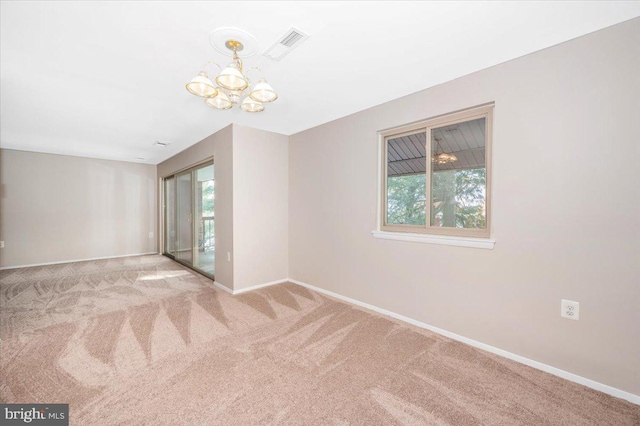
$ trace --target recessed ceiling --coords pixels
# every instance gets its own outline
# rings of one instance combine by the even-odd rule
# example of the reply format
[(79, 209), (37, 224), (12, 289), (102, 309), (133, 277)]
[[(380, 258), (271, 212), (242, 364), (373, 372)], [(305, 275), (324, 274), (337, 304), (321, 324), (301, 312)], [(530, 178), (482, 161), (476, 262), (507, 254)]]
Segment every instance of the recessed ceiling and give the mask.
[[(239, 124), (289, 135), (508, 60), (516, 58), (635, 17), (640, 16), (640, 2), (399, 2), (2, 2), (0, 44), (0, 146), (4, 148), (157, 164), (233, 122)], [(208, 59), (223, 63), (229, 59), (214, 49), (209, 42), (210, 31), (220, 27), (238, 27), (253, 35), (259, 44), (259, 54), (245, 60), (245, 66), (259, 66), (280, 97), (259, 115), (242, 112), (236, 107), (227, 111), (214, 111), (184, 89)], [(310, 39), (277, 63), (261, 55), (293, 25), (308, 34)], [(164, 148), (153, 146), (157, 139), (171, 144)]]

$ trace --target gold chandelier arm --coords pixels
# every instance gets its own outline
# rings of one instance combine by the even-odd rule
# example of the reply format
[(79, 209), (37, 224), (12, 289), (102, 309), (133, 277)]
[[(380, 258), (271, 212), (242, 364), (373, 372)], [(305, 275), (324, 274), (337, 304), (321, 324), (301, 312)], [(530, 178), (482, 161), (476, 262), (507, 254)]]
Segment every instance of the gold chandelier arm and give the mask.
[(213, 61), (208, 61), (203, 65), (202, 69), (204, 70), (208, 65), (215, 65), (218, 69), (220, 73), (222, 71), (222, 67), (217, 63)]

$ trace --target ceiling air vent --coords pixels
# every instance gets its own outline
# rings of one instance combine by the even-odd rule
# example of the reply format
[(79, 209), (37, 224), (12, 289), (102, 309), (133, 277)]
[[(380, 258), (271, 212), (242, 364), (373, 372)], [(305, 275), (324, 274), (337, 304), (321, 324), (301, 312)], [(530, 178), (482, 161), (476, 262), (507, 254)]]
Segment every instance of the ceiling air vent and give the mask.
[(157, 140), (153, 145), (157, 147), (161, 147), (164, 148), (171, 144), (168, 142)]
[(279, 40), (265, 51), (264, 56), (273, 60), (278, 61), (280, 60), (289, 53), (296, 48), (307, 39), (309, 38), (309, 35), (294, 27), (292, 27), (279, 38)]

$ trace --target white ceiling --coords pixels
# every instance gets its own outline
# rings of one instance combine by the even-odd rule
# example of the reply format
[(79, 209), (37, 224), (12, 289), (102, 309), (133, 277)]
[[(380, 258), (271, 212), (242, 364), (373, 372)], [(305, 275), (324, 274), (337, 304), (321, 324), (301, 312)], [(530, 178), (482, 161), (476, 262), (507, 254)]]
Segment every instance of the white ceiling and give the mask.
[[(294, 2), (1, 2), (0, 146), (4, 148), (130, 161), (142, 156), (146, 163), (157, 164), (233, 122), (288, 135), (612, 25), (640, 15), (640, 2), (594, 1), (547, 2)], [(261, 114), (247, 114), (238, 110), (218, 111), (206, 107), (202, 101), (187, 92), (184, 86), (208, 59), (224, 63), (227, 59), (209, 45), (209, 33), (217, 27), (238, 27), (256, 36), (261, 53), (293, 25), (311, 35), (309, 39), (278, 63), (258, 55), (245, 60), (245, 68), (258, 64), (281, 97)], [(172, 143), (168, 148), (153, 147), (156, 139)]]

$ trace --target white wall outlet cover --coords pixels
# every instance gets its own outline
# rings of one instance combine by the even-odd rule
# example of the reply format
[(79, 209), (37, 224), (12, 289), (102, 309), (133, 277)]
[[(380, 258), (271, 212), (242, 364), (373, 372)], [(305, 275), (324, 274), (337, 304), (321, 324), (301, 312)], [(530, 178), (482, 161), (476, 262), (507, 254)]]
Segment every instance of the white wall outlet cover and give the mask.
[(153, 238), (154, 234), (153, 232), (149, 232), (149, 238)]
[(227, 252), (227, 261), (230, 262), (231, 260), (231, 253), (229, 252)]
[(561, 317), (573, 320), (579, 320), (579, 302), (572, 301), (563, 299), (561, 302)]
[(0, 248), (4, 248), (4, 241), (0, 241)]

